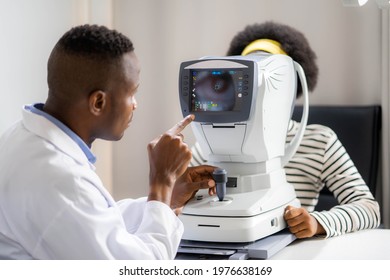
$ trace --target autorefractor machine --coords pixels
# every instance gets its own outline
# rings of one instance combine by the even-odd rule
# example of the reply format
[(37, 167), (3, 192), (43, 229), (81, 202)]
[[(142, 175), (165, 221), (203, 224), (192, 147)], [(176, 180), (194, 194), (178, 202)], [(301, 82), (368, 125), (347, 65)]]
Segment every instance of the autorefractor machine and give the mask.
[[(184, 208), (180, 216), (185, 228), (183, 240), (207, 242), (230, 243), (253, 242), (278, 232), (287, 227), (283, 217), (285, 207), (289, 205), (300, 207), (293, 186), (286, 181), (284, 166), (296, 152), (304, 133), (308, 115), (308, 92), (303, 68), (288, 56), (279, 54), (273, 55), (261, 52), (243, 56), (217, 57), (207, 57), (197, 60), (183, 62), (180, 67), (179, 82), (180, 103), (183, 115), (194, 114), (195, 118), (191, 125), (195, 137), (207, 164), (217, 166), (220, 173), (217, 182), (218, 197), (208, 195), (206, 191), (200, 191)], [(303, 91), (303, 112), (299, 130), (291, 141), (286, 145), (286, 137), (296, 97), (298, 75)]]

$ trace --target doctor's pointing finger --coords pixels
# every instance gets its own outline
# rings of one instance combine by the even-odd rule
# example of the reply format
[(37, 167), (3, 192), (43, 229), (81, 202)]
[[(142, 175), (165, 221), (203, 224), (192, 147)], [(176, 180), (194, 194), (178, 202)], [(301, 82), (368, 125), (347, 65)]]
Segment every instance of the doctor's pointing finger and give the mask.
[(184, 118), (169, 130), (166, 132), (169, 134), (176, 135), (181, 133), (195, 118), (195, 116), (191, 114), (192, 115), (189, 115)]
[(148, 150), (150, 169), (149, 177), (151, 189), (151, 193), (149, 196), (149, 200), (158, 200), (168, 204), (168, 206), (171, 202), (171, 192), (176, 181), (186, 170), (192, 157), (192, 153), (186, 143), (183, 142), (181, 133), (188, 124), (194, 119), (194, 115), (189, 115), (172, 127), (162, 135), (151, 142), (148, 146)]

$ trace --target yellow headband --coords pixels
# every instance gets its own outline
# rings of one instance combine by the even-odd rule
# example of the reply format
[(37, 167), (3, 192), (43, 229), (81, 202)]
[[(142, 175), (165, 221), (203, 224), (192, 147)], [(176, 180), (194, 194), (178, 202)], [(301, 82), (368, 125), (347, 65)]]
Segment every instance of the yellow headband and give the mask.
[(240, 55), (244, 56), (250, 53), (257, 51), (264, 51), (273, 54), (282, 54), (287, 55), (287, 54), (282, 48), (280, 43), (274, 40), (268, 39), (259, 39), (252, 42), (248, 45), (245, 48)]

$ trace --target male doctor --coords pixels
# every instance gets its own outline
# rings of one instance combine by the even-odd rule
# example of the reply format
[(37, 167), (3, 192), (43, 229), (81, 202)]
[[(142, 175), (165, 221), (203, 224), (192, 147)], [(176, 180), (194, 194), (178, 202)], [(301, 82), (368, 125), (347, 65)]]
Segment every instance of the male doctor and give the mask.
[(84, 25), (73, 28), (63, 35), (54, 48), (48, 61), (48, 97), (45, 104), (26, 105), (22, 111), (22, 120), (9, 129), (0, 140), (0, 259), (174, 259), (184, 227), (176, 215), (199, 188), (208, 188), (210, 194), (216, 193), (211, 175), (214, 168), (209, 166), (186, 169), (192, 157), (190, 150), (183, 141), (181, 132), (193, 119), (193, 115), (186, 118), (147, 145), (150, 167), (148, 197), (135, 200), (114, 201), (94, 171), (95, 158), (90, 148), (95, 139), (120, 140), (130, 123), (137, 104), (135, 97), (139, 83), (140, 66), (130, 40), (119, 32), (95, 25)]

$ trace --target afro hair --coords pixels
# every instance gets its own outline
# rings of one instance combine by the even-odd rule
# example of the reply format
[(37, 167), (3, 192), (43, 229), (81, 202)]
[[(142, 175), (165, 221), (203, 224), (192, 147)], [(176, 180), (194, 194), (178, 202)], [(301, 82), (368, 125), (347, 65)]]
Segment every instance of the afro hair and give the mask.
[[(246, 26), (245, 29), (237, 33), (231, 42), (227, 54), (229, 56), (236, 55), (240, 55), (247, 45), (258, 39), (269, 39), (274, 40), (280, 43), (283, 50), (295, 61), (301, 65), (305, 72), (309, 91), (313, 91), (317, 83), (318, 73), (318, 67), (316, 63), (316, 55), (310, 46), (305, 36), (299, 31), (287, 25), (276, 23), (271, 21), (260, 24), (254, 24)], [(300, 83), (298, 83), (297, 96), (299, 97), (302, 93), (302, 89)]]

